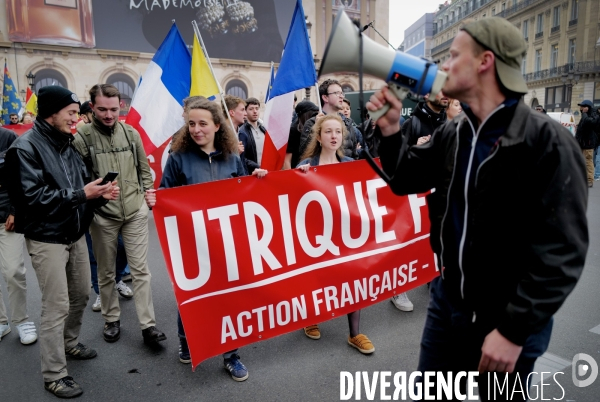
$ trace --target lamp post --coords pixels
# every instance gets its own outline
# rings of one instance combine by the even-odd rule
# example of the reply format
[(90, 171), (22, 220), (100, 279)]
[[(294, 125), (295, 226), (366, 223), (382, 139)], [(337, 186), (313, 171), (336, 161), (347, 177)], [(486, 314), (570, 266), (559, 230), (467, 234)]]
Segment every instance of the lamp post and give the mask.
[(23, 89), (21, 89), (20, 93), (22, 101), (25, 102), (26, 100), (26, 91)]
[(36, 75), (31, 72), (29, 72), (26, 76), (29, 85), (32, 91), (34, 90), (35, 81)]

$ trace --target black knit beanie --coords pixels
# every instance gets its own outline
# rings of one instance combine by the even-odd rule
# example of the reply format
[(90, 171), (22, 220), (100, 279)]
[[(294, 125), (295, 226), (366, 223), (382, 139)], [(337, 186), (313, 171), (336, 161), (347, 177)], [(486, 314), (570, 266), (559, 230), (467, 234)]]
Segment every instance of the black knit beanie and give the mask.
[(319, 110), (318, 106), (313, 103), (313, 102), (306, 100), (299, 102), (296, 106), (295, 110), (298, 115), (302, 115), (302, 114), (310, 111), (314, 111), (318, 112)]
[(39, 88), (37, 98), (38, 116), (43, 119), (49, 117), (58, 112), (67, 106), (73, 103), (77, 103), (80, 107), (81, 104), (76, 94), (63, 87), (56, 85)]

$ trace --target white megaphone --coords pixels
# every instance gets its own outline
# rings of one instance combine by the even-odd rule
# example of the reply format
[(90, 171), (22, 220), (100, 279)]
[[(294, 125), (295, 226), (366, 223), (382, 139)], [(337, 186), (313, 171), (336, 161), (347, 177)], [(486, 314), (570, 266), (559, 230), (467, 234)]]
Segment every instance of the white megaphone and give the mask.
[[(440, 92), (447, 78), (447, 74), (439, 70), (437, 65), (431, 62), (381, 45), (363, 35), (363, 72), (385, 81), (393, 94), (401, 100), (405, 98), (410, 91), (418, 95), (430, 94), (433, 98)], [(359, 31), (344, 11), (339, 11), (333, 26), (331, 35), (327, 44), (321, 65), (319, 75), (341, 72), (358, 72), (359, 68), (360, 44)], [(387, 104), (375, 111), (369, 111), (371, 117), (375, 120), (382, 116), (389, 110), (390, 106)]]

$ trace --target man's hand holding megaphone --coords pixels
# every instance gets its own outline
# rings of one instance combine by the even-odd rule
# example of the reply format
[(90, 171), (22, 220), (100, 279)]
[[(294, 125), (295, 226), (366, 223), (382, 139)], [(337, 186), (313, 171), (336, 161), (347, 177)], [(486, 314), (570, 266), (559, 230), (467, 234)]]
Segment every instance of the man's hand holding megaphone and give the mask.
[(372, 95), (369, 102), (367, 102), (366, 107), (369, 112), (375, 111), (381, 109), (386, 103), (391, 107), (388, 111), (375, 122), (380, 128), (382, 136), (386, 137), (398, 133), (400, 130), (400, 120), (402, 109), (402, 102), (394, 95), (390, 91), (387, 86)]

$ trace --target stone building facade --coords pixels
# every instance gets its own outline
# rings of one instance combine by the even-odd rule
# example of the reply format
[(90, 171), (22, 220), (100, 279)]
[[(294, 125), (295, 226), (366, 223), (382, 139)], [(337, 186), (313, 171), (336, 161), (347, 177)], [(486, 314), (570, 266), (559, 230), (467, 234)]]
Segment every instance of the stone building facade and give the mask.
[[(73, 91), (83, 100), (89, 99), (88, 91), (95, 83), (110, 83), (115, 85), (122, 91), (126, 110), (140, 77), (153, 57), (153, 53), (136, 52), (106, 49), (59, 46), (9, 41), (8, 28), (7, 2), (15, 0), (0, 0), (0, 52), (3, 52), (14, 82), (24, 97), (28, 82), (27, 75), (36, 75), (33, 84), (34, 89), (50, 84), (61, 85)], [(303, 5), (312, 48), (316, 65), (318, 69), (337, 12), (344, 7), (352, 18), (363, 26), (374, 20), (376, 29), (387, 39), (389, 28), (388, 18), (389, 8), (389, 0), (304, 0)], [(270, 63), (245, 60), (210, 58), (217, 79), (225, 92), (244, 97), (254, 97), (264, 100), (270, 76)], [(346, 91), (358, 90), (358, 76), (354, 74), (341, 74), (333, 76), (340, 81)], [(384, 85), (382, 81), (365, 77), (364, 85), (366, 89), (376, 89)], [(382, 45), (388, 46), (383, 39), (371, 28), (364, 33)], [(313, 87), (309, 95), (313, 103), (318, 100)], [(306, 96), (307, 91), (299, 90), (297, 95), (300, 100)]]
[(525, 102), (532, 107), (541, 104), (548, 111), (565, 112), (572, 111), (576, 116), (580, 113), (577, 104), (586, 99), (592, 100), (596, 107), (600, 107), (600, 0), (455, 0), (440, 7), (435, 17), (433, 59), (443, 62), (449, 57), (449, 48), (461, 25), (468, 18), (476, 19), (497, 16), (508, 19), (521, 31), (528, 45), (527, 54), (521, 67), (530, 91), (524, 97)]

